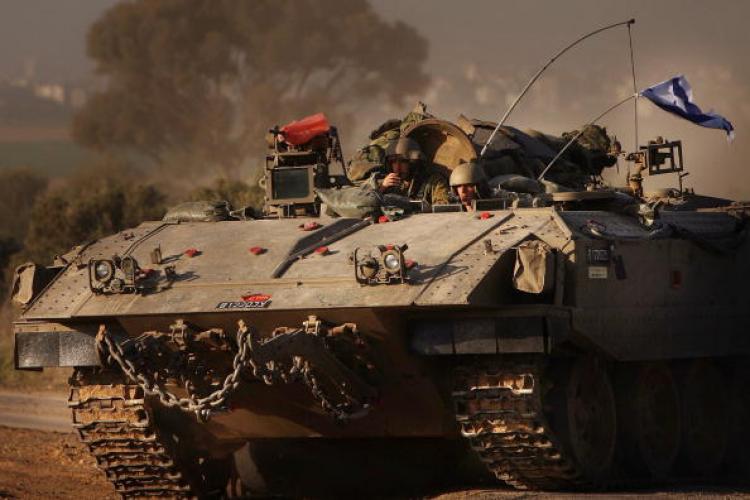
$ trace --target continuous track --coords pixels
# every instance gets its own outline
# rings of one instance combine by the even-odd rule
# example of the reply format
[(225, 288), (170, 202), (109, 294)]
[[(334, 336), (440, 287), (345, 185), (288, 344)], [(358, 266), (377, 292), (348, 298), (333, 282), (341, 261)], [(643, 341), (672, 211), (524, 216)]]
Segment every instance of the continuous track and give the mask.
[(469, 439), (472, 447), (489, 469), (498, 478), (517, 489), (571, 490), (584, 488), (588, 486), (582, 475), (556, 438), (544, 414), (541, 362), (508, 362), (494, 367), (478, 364), (458, 368), (452, 395), (456, 408), (456, 417), (463, 435)]
[(72, 410), (73, 424), (78, 433), (117, 492), (124, 498), (144, 498), (165, 497), (183, 499), (196, 498), (199, 494), (188, 482), (177, 464), (174, 442), (160, 435), (153, 421), (153, 415), (149, 410), (141, 388), (135, 385), (115, 384), (102, 385), (90, 384), (71, 385), (68, 405)]

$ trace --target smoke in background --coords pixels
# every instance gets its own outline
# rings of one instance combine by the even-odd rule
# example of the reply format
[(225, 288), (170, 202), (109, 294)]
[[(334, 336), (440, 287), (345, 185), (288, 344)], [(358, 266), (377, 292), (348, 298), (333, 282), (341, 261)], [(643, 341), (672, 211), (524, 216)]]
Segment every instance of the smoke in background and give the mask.
[[(101, 84), (76, 113), (72, 123), (72, 136), (80, 144), (100, 154), (48, 189), (35, 191), (35, 202), (14, 217), (30, 220), (22, 234), (8, 226), (14, 216), (0, 220), (0, 283), (3, 263), (27, 259), (44, 262), (73, 245), (161, 217), (166, 205), (197, 199), (227, 199), (236, 207), (261, 204), (262, 194), (256, 184), (266, 147), (265, 137), (271, 127), (323, 110), (342, 129), (351, 129), (362, 117), (360, 104), (370, 99), (403, 108), (406, 95), (421, 95), (430, 81), (422, 66), (427, 56), (427, 41), (410, 26), (400, 21), (384, 21), (366, 0), (284, 0), (249, 2), (237, 0), (140, 0), (115, 4), (102, 12), (86, 33), (86, 48)], [(41, 88), (32, 71), (22, 78), (4, 83), (0, 90), (19, 89), (31, 93)], [(8, 178), (16, 183), (24, 177), (7, 168), (0, 170), (0, 180)], [(4, 93), (0, 93), (0, 134), (3, 123)]]
[[(477, 0), (458, 3), (447, 0), (370, 0), (373, 12), (392, 24), (398, 20), (414, 27), (429, 44), (429, 56), (424, 67), (418, 59), (416, 72), (426, 71), (432, 78), (431, 86), (407, 97), (401, 106), (370, 94), (350, 106), (356, 109), (354, 121), (337, 120), (347, 154), (366, 141), (366, 134), (385, 118), (403, 115), (417, 99), (425, 101), (433, 112), (450, 119), (462, 114), (495, 121), (530, 76), (560, 47), (597, 27), (635, 17), (634, 35), (638, 85), (644, 87), (683, 72), (694, 87), (698, 104), (726, 115), (737, 128), (737, 140), (729, 147), (720, 132), (703, 130), (653, 109), (649, 103), (641, 102), (640, 143), (657, 135), (683, 140), (690, 183), (708, 193), (750, 199), (750, 184), (745, 165), (750, 148), (745, 132), (750, 124), (749, 67), (745, 52), (750, 43), (750, 34), (744, 25), (750, 14), (750, 4), (744, 0), (691, 1), (687, 0), (571, 0), (564, 2), (536, 0), (521, 1)], [(631, 90), (626, 31), (622, 29), (596, 36), (557, 61), (511, 117), (512, 124), (556, 133), (576, 128)], [(73, 81), (89, 74), (95, 63), (85, 58), (85, 34), (91, 24), (116, 2), (109, 0), (83, 0), (63, 4), (49, 0), (7, 0), (0, 23), (0, 77), (4, 79), (35, 69), (37, 76), (50, 80)], [(624, 107), (602, 121), (631, 150), (633, 145), (632, 109)], [(381, 32), (372, 42), (375, 50), (396, 58), (402, 49), (408, 51), (411, 41), (392, 32)], [(269, 126), (298, 116), (303, 110), (290, 110), (270, 119)], [(392, 79), (408, 78), (414, 67), (405, 65), (387, 75)], [(291, 3), (287, 15), (304, 19), (304, 9)], [(333, 5), (324, 14), (334, 18), (339, 7)], [(389, 52), (379, 43), (391, 39)], [(309, 24), (301, 23), (299, 31), (310, 30)], [(262, 137), (252, 138), (262, 146)]]
[[(532, 0), (523, 2), (480, 0), (459, 3), (431, 1), (429, 10), (418, 0), (371, 0), (377, 11), (387, 18), (400, 19), (415, 26), (430, 42), (430, 54), (426, 67), (433, 78), (431, 86), (421, 98), (437, 115), (453, 120), (461, 113), (471, 117), (496, 121), (532, 75), (557, 51), (585, 33), (609, 24), (636, 17), (633, 29), (637, 84), (640, 89), (684, 73), (692, 86), (697, 104), (725, 115), (735, 126), (738, 138), (728, 146), (724, 132), (701, 128), (660, 111), (644, 99), (639, 102), (639, 144), (659, 136), (683, 141), (686, 168), (691, 172), (685, 184), (708, 194), (750, 200), (750, 169), (746, 166), (750, 151), (750, 67), (746, 53), (750, 40), (745, 21), (750, 17), (750, 2), (735, 0), (708, 2), (677, 0), (650, 1), (574, 0), (563, 2)], [(510, 117), (510, 125), (553, 133), (576, 129), (632, 92), (627, 30), (624, 26), (598, 35), (573, 49), (552, 65)], [(601, 120), (629, 151), (634, 148), (633, 106), (625, 105)], [(613, 167), (607, 175), (611, 183), (624, 184), (625, 165), (621, 163), (619, 176)], [(649, 186), (674, 185), (677, 181), (670, 175), (651, 180)], [(390, 109), (379, 112), (380, 117), (400, 114)], [(356, 132), (363, 140), (364, 130)]]
[(264, 137), (271, 126), (322, 110), (343, 129), (350, 128), (359, 117), (359, 102), (372, 99), (403, 107), (405, 95), (421, 94), (429, 80), (423, 69), (428, 43), (409, 26), (398, 21), (384, 22), (365, 0), (277, 0), (273, 2), (246, 2), (235, 0), (165, 0), (154, 2), (142, 0), (115, 5), (90, 27), (86, 46), (99, 74), (105, 78), (105, 89), (95, 94), (77, 115), (73, 125), (73, 135), (81, 144), (109, 152), (125, 151), (139, 154), (152, 161), (154, 169), (167, 169), (172, 174), (177, 163), (181, 176), (219, 175), (229, 178), (248, 168), (248, 161), (258, 162), (264, 152)]

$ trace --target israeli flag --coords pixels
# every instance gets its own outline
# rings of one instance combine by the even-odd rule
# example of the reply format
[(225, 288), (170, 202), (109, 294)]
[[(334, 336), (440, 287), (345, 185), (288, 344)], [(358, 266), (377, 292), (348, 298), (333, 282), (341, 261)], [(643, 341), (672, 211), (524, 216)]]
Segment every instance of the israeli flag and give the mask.
[(704, 113), (697, 105), (693, 103), (692, 89), (683, 75), (679, 75), (668, 80), (643, 90), (640, 95), (647, 98), (657, 106), (669, 112), (695, 123), (700, 126), (725, 130), (730, 141), (734, 139), (734, 127), (727, 119), (713, 112)]

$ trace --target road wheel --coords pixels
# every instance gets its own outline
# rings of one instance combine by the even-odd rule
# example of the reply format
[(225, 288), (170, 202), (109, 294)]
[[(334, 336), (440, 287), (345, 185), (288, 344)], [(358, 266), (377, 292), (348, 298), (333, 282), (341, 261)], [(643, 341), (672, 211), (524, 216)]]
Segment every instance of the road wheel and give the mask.
[(725, 460), (728, 444), (730, 420), (729, 415), (728, 380), (712, 361), (704, 360), (697, 360), (690, 363), (682, 379), (683, 445), (683, 454), (689, 473), (702, 477), (712, 477), (718, 474)]
[(575, 458), (586, 479), (595, 483), (604, 480), (610, 475), (614, 461), (617, 430), (615, 397), (609, 375), (602, 362), (595, 358), (581, 358), (574, 363), (570, 371), (566, 391), (567, 415), (567, 427), (569, 442)]
[(624, 369), (619, 378), (620, 420), (623, 431), (622, 444), (628, 468), (638, 474), (646, 475), (654, 479), (663, 480), (671, 476), (679, 454), (681, 441), (681, 411), (678, 387), (670, 366), (664, 363), (643, 363)]

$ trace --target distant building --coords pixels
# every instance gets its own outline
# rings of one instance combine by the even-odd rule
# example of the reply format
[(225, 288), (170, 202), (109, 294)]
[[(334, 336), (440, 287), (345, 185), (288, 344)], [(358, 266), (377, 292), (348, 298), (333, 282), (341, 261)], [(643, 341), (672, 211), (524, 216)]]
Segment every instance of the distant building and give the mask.
[(51, 84), (40, 84), (34, 85), (34, 95), (40, 98), (51, 100), (60, 104), (65, 105), (66, 103), (66, 90), (63, 85), (50, 83)]
[(37, 74), (37, 68), (35, 59), (27, 58), (19, 75), (0, 78), (0, 126), (55, 126), (62, 125), (67, 126), (74, 111), (83, 107), (91, 94), (97, 91), (97, 86), (102, 85), (100, 81), (92, 77), (74, 82), (63, 82), (62, 79), (41, 81)]

